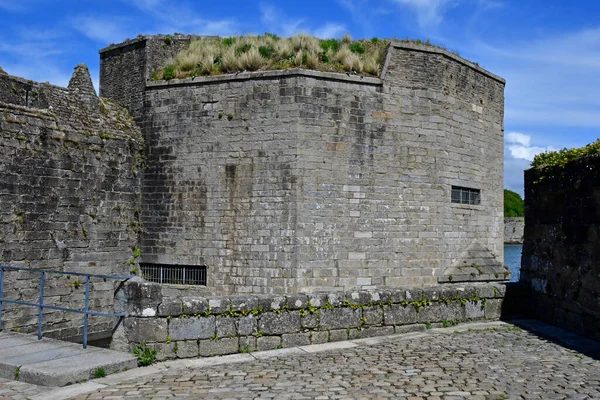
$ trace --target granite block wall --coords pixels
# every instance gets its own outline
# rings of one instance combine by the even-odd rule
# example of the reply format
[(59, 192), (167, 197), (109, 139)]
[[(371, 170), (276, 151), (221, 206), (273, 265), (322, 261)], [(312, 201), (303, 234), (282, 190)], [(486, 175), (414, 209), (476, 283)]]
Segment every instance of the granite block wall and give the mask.
[(274, 349), (418, 331), (439, 327), (450, 327), (461, 322), (483, 320), (498, 320), (501, 316), (506, 287), (498, 283), (443, 284), (435, 287), (415, 288), (397, 288), (385, 290), (276, 295), (242, 295), (199, 297), (187, 296), (177, 297), (166, 294), (163, 286), (135, 278), (128, 281), (117, 295), (117, 307), (128, 315), (115, 333), (111, 346), (118, 350), (129, 351), (141, 341), (157, 351), (157, 359), (191, 358)]
[(596, 339), (600, 339), (600, 188), (600, 156), (589, 156), (572, 162), (563, 167), (533, 168), (525, 172), (525, 228), (520, 283), (530, 289), (532, 310), (536, 317)]
[(524, 226), (525, 221), (523, 217), (504, 217), (504, 244), (523, 244)]
[[(0, 74), (0, 264), (8, 266), (104, 274), (128, 275), (134, 264), (132, 257), (139, 229), (140, 189), (139, 166), (143, 141), (139, 130), (127, 112), (112, 101), (97, 98), (86, 66), (80, 65), (76, 69), (67, 89)], [(48, 274), (44, 300), (46, 304), (82, 309), (85, 287), (83, 278)], [(37, 302), (39, 298), (39, 273), (5, 271), (4, 296), (10, 299)], [(44, 334), (64, 338), (81, 336), (84, 319), (78, 315), (47, 309), (44, 313)], [(1, 328), (29, 332), (37, 330), (37, 308), (12, 305), (5, 303)], [(93, 279), (90, 309), (112, 313), (115, 284), (101, 279)], [(112, 319), (90, 317), (90, 333), (110, 332), (116, 321)]]
[[(440, 282), (505, 280), (509, 276), (503, 265), (503, 80), (471, 63), (442, 49), (395, 42), (391, 43), (381, 78), (300, 70), (258, 72), (162, 82), (147, 82), (135, 92), (143, 91), (143, 108), (129, 107), (139, 120), (146, 139), (147, 167), (144, 174), (142, 220), (145, 231), (141, 238), (142, 262), (172, 265), (205, 265), (208, 269), (208, 288), (215, 293), (281, 293), (358, 288), (369, 289), (407, 285), (434, 285)], [(121, 101), (117, 87), (131, 85), (128, 74), (110, 74), (106, 82), (101, 73), (101, 93)], [(481, 191), (481, 204), (452, 204), (451, 187), (469, 187)], [(145, 39), (145, 72), (158, 68), (161, 59), (160, 39)], [(131, 45), (127, 43), (102, 52), (103, 65), (116, 70), (127, 65), (115, 54)]]

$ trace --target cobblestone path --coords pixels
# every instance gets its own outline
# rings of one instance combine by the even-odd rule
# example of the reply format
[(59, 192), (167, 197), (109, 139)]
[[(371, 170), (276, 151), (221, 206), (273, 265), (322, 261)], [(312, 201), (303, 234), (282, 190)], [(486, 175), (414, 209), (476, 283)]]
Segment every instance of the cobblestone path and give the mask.
[(176, 397), (211, 399), (386, 399), (390, 398), (411, 399), (555, 399), (600, 399), (600, 361), (583, 355), (510, 325), (505, 325), (489, 329), (457, 332), (450, 328), (411, 337), (381, 339), (380, 343), (324, 352), (288, 355), (262, 360), (196, 369), (169, 369), (162, 373), (131, 381), (108, 386), (95, 392), (77, 397), (77, 399), (114, 399), (118, 398), (161, 399)]

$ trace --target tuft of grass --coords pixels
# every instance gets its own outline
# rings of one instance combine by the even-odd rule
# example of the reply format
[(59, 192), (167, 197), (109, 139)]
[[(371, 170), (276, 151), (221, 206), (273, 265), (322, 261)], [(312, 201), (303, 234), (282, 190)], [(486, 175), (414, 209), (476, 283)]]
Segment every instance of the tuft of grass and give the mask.
[(93, 371), (92, 378), (96, 379), (98, 378), (102, 378), (106, 376), (106, 372), (104, 367), (99, 367), (94, 372)]
[(285, 69), (292, 68), (305, 68), (324, 71), (340, 72), (344, 71), (373, 76), (379, 75), (389, 41), (378, 39), (352, 41), (347, 34), (342, 40), (332, 39), (322, 40), (308, 35), (302, 34), (287, 38), (281, 38), (269, 33), (259, 36), (237, 36), (220, 39), (200, 39), (191, 41), (188, 47), (175, 56), (164, 69), (152, 73), (153, 80), (160, 79), (168, 80), (178, 78), (215, 75), (248, 71)]

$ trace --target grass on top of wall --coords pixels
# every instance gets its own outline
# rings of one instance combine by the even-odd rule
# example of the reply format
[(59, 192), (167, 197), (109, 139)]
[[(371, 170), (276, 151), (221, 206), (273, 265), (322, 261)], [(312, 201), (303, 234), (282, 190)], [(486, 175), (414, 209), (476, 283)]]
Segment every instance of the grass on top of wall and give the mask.
[(369, 40), (352, 40), (348, 34), (340, 40), (334, 39), (324, 40), (302, 34), (287, 38), (268, 33), (260, 36), (238, 36), (219, 39), (200, 39), (192, 41), (188, 48), (176, 55), (165, 68), (154, 72), (153, 80), (165, 80), (187, 78), (197, 76), (207, 76), (234, 73), (243, 71), (280, 70), (294, 68), (302, 68), (322, 71), (347, 72), (370, 76), (379, 76), (390, 40), (373, 38)]
[(572, 161), (588, 155), (596, 154), (600, 154), (600, 139), (583, 147), (569, 149), (565, 148), (561, 150), (541, 153), (535, 156), (531, 164), (532, 167), (540, 167), (563, 166)]

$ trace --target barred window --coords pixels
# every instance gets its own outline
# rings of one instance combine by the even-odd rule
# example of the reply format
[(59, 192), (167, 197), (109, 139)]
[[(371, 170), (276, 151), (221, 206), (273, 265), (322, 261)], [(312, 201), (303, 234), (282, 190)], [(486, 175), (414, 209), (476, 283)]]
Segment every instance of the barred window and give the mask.
[(480, 189), (467, 188), (465, 187), (452, 186), (451, 197), (451, 202), (453, 203), (464, 204), (479, 205), (481, 201)]
[(148, 281), (163, 284), (195, 285), (206, 286), (207, 276), (207, 270), (206, 266), (193, 266), (173, 265), (151, 264), (141, 263), (140, 266), (142, 277)]

